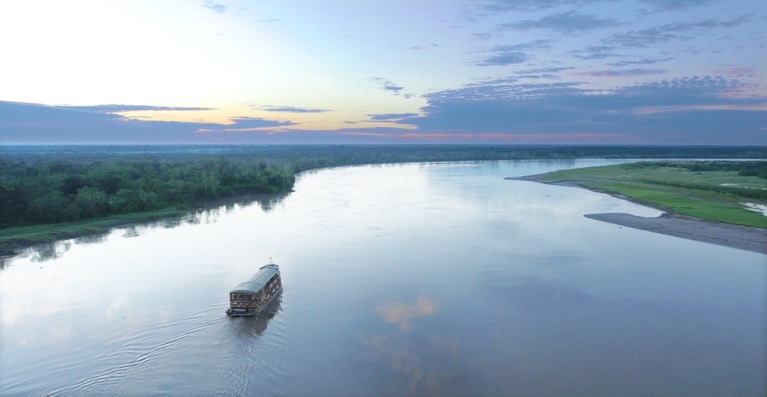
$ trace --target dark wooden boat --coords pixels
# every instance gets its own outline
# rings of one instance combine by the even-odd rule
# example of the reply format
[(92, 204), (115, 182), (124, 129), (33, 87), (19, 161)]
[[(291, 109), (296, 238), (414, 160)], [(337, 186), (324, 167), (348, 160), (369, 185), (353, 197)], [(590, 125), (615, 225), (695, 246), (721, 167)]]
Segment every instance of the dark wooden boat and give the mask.
[(258, 314), (263, 311), (276, 296), (281, 292), (282, 288), (279, 268), (278, 265), (270, 263), (260, 268), (259, 271), (248, 280), (239, 284), (229, 293), (230, 299), (230, 306), (226, 313), (231, 316), (252, 316)]

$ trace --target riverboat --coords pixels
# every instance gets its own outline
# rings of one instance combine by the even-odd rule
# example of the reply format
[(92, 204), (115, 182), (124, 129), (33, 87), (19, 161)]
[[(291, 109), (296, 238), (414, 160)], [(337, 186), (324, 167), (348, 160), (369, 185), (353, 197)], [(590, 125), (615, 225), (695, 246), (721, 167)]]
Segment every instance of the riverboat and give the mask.
[(226, 313), (231, 316), (252, 316), (258, 314), (264, 310), (269, 304), (282, 290), (281, 280), (279, 266), (272, 263), (270, 263), (258, 269), (260, 270), (248, 280), (239, 284), (229, 293), (230, 301), (230, 306)]

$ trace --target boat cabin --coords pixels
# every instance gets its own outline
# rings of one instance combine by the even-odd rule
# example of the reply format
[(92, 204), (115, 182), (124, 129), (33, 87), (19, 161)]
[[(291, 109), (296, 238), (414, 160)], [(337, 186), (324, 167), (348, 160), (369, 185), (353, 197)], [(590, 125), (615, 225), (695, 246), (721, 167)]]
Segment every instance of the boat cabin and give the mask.
[(268, 264), (259, 268), (259, 271), (248, 280), (239, 284), (229, 293), (230, 301), (230, 306), (226, 314), (233, 316), (251, 316), (259, 313), (267, 307), (268, 305), (281, 290), (281, 279), (278, 265), (274, 264)]

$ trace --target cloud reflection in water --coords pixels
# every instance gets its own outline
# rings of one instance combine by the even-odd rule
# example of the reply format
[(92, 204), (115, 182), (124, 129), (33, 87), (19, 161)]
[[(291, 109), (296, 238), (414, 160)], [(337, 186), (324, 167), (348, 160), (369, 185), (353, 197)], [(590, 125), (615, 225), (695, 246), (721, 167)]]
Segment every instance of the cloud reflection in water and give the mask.
[[(439, 311), (435, 302), (423, 296), (419, 296), (414, 302), (391, 302), (375, 306), (375, 313), (388, 323), (397, 325), (399, 329), (392, 329), (386, 334), (373, 335), (363, 339), (364, 345), (373, 351), (377, 357), (384, 359), (394, 373), (403, 377), (410, 395), (447, 395), (457, 384), (469, 382), (473, 377), (469, 369), (461, 365), (464, 347), (459, 341), (443, 335), (436, 335), (431, 331), (413, 326), (414, 320), (433, 316)], [(389, 392), (401, 391), (402, 385), (397, 385), (397, 376), (385, 385)]]
[(379, 305), (376, 309), (376, 313), (383, 318), (389, 323), (397, 324), (404, 333), (408, 332), (409, 328), (409, 323), (412, 319), (434, 315), (437, 310), (436, 306), (432, 301), (427, 299), (420, 295), (416, 302), (412, 304), (398, 302)]

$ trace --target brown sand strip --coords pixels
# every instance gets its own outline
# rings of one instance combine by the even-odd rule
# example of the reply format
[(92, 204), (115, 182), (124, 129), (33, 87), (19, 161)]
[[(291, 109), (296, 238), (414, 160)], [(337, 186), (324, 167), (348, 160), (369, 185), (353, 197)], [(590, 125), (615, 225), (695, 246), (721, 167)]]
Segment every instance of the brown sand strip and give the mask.
[[(622, 213), (588, 214), (584, 217), (623, 226), (698, 241), (751, 251), (767, 255), (767, 230), (759, 228), (711, 221), (668, 213), (668, 208), (653, 207), (667, 212), (658, 217), (648, 218)], [(582, 185), (579, 180), (546, 181), (541, 174), (518, 177), (509, 177), (504, 179), (536, 182), (563, 186), (578, 187), (601, 193), (608, 194), (621, 199), (636, 202), (625, 196), (615, 193)], [(645, 206), (649, 206), (645, 203), (638, 203)]]
[(586, 214), (584, 217), (623, 226), (682, 238), (751, 251), (767, 255), (767, 230), (753, 227), (720, 223), (670, 214), (666, 214), (653, 218), (642, 217), (624, 213), (602, 213), (598, 214)]

